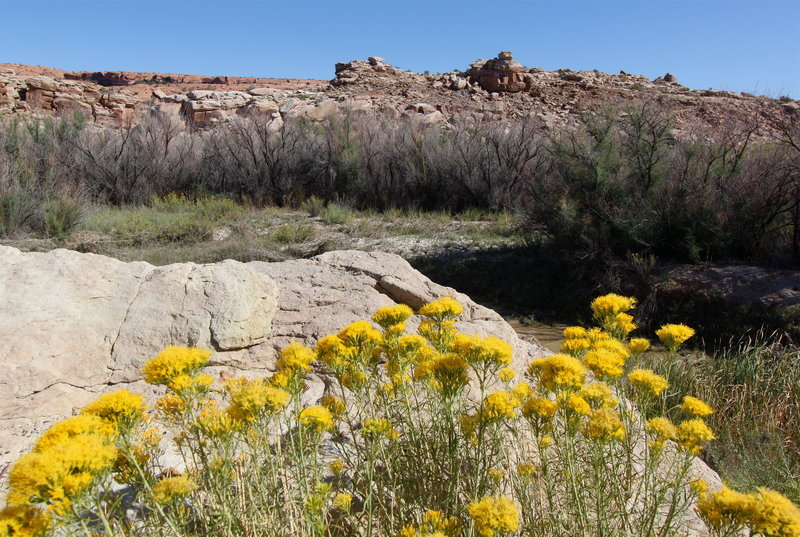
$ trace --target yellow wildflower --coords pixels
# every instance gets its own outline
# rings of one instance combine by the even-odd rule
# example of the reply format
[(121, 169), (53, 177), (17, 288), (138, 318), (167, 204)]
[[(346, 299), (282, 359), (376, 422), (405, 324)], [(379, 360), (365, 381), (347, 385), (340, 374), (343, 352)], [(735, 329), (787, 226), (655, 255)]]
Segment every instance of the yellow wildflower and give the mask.
[(593, 345), (601, 341), (611, 339), (611, 335), (607, 332), (599, 328), (596, 327), (591, 329), (586, 332), (586, 336), (590, 341)]
[(625, 297), (615, 294), (608, 294), (596, 298), (592, 301), (591, 306), (594, 318), (607, 330), (617, 317), (621, 313), (627, 312), (635, 306), (636, 300), (633, 298)]
[(633, 355), (638, 356), (645, 352), (650, 348), (650, 343), (648, 339), (642, 338), (632, 338), (629, 342), (628, 346)]
[(551, 420), (556, 414), (558, 407), (557, 403), (548, 399), (540, 397), (529, 398), (524, 404), (522, 411), (523, 415), (527, 418), (536, 418), (540, 420), (547, 421)]
[(572, 339), (565, 339), (562, 343), (561, 348), (561, 352), (573, 356), (578, 357), (591, 346), (591, 341), (587, 338), (576, 338)]
[(229, 413), (223, 412), (214, 405), (209, 405), (201, 411), (195, 421), (194, 425), (195, 429), (207, 436), (213, 438), (222, 439), (230, 437), (241, 428), (241, 423), (238, 423)]
[(230, 393), (231, 403), (226, 412), (234, 419), (251, 422), (263, 417), (268, 416), (284, 408), (289, 402), (291, 395), (288, 391), (271, 386), (263, 379), (250, 380), (240, 379), (236, 382), (229, 384), (227, 389)]
[(674, 352), (687, 340), (692, 337), (695, 333), (694, 329), (682, 324), (668, 324), (661, 327), (656, 333), (662, 343), (670, 352)]
[(690, 489), (699, 499), (703, 499), (707, 496), (709, 487), (707, 482), (701, 478), (694, 478), (689, 483)]
[(538, 447), (542, 450), (544, 450), (551, 446), (553, 442), (553, 438), (549, 435), (545, 435), (540, 438), (538, 443)]
[(155, 408), (165, 416), (168, 420), (176, 420), (186, 411), (187, 405), (184, 399), (173, 393), (167, 393), (156, 401)]
[(334, 496), (332, 502), (334, 507), (346, 512), (349, 512), (353, 499), (352, 495), (345, 493), (339, 493)]
[(571, 326), (565, 328), (562, 333), (564, 339), (582, 339), (586, 337), (587, 331), (585, 328), (576, 326)]
[(704, 417), (713, 414), (714, 410), (704, 402), (698, 399), (688, 395), (684, 397), (683, 402), (680, 406), (680, 409), (691, 416)]
[(498, 482), (502, 481), (505, 477), (505, 471), (500, 469), (489, 469), (487, 472), (489, 479), (493, 481)]
[(496, 421), (506, 419), (510, 419), (515, 417), (515, 411), (519, 404), (519, 400), (511, 393), (504, 391), (497, 391), (486, 396), (483, 401), (479, 413), (479, 419), (485, 422)]
[(325, 395), (320, 402), (321, 405), (327, 408), (333, 415), (337, 417), (342, 415), (345, 411), (346, 407), (345, 402), (341, 399), (332, 395)]
[(520, 382), (512, 389), (512, 393), (519, 401), (523, 401), (534, 394), (533, 390), (528, 383), (524, 382)]
[(8, 504), (28, 502), (32, 498), (36, 498), (59, 505), (64, 504), (88, 489), (96, 476), (111, 469), (117, 458), (117, 451), (109, 442), (109, 437), (93, 434), (81, 434), (69, 438), (60, 444), (24, 455), (15, 462), (9, 474), (10, 490), (7, 499)]
[(456, 537), (461, 535), (461, 522), (458, 518), (453, 516), (446, 518), (442, 512), (435, 510), (428, 510), (423, 516), (420, 525), (420, 532), (426, 537), (432, 537), (436, 536), (443, 537)]
[(82, 414), (63, 420), (54, 424), (38, 438), (33, 450), (41, 452), (48, 449), (56, 447), (79, 435), (96, 435), (105, 436), (111, 439), (117, 433), (114, 425), (106, 421), (95, 415), (85, 414)]
[(168, 346), (154, 357), (148, 360), (143, 367), (144, 380), (151, 384), (167, 384), (176, 376), (182, 374), (194, 374), (207, 363), (212, 351), (203, 349), (179, 346)]
[(651, 445), (654, 449), (660, 450), (668, 440), (674, 440), (677, 436), (677, 428), (671, 423), (669, 419), (662, 417), (655, 417), (647, 421), (645, 428), (648, 433), (654, 436), (654, 439)]
[(399, 304), (394, 306), (383, 307), (379, 309), (373, 314), (372, 319), (375, 323), (385, 329), (397, 324), (403, 323), (413, 315), (413, 310), (408, 306), (404, 304)]
[(580, 388), (583, 384), (585, 380), (586, 370), (581, 362), (577, 359), (565, 354), (555, 354), (550, 356), (533, 360), (529, 366), (528, 372), (533, 376), (538, 376), (543, 386), (547, 389), (553, 391), (557, 391), (563, 389), (571, 389)]
[(718, 528), (723, 527), (731, 529), (739, 528), (746, 523), (753, 508), (754, 500), (752, 496), (740, 493), (724, 485), (720, 490), (708, 494), (697, 502), (697, 510), (699, 515), (712, 526)]
[(153, 501), (161, 505), (166, 505), (178, 500), (185, 498), (192, 492), (197, 489), (197, 485), (193, 482), (191, 478), (185, 475), (162, 478), (151, 490), (150, 497)]
[(584, 427), (583, 432), (585, 436), (595, 441), (624, 440), (626, 434), (624, 425), (616, 411), (602, 408), (592, 411)]
[(314, 359), (314, 353), (310, 348), (298, 342), (292, 342), (280, 351), (280, 358), (276, 365), (276, 369), (280, 370), (285, 369), (289, 369), (301, 371), (307, 371), (311, 369), (311, 363)]
[(398, 349), (401, 354), (413, 353), (426, 346), (427, 342), (423, 337), (417, 334), (409, 334), (398, 337)]
[(36, 537), (43, 534), (49, 530), (52, 522), (48, 516), (39, 509), (30, 505), (22, 504), (10, 504), (0, 511), (0, 536), (5, 537)]
[(461, 356), (468, 363), (477, 369), (506, 366), (511, 363), (512, 348), (509, 344), (493, 336), (486, 337), (457, 334), (454, 338), (452, 344), (453, 350)]
[(343, 386), (351, 390), (356, 390), (362, 387), (366, 384), (367, 380), (366, 374), (359, 367), (354, 364), (350, 364), (342, 375), (341, 382)]
[(343, 471), (344, 467), (344, 462), (340, 459), (335, 459), (329, 463), (328, 467), (331, 472), (335, 475), (339, 474)]
[(383, 436), (387, 436), (392, 430), (392, 423), (389, 419), (383, 418), (373, 418), (372, 417), (364, 419), (360, 433), (366, 440), (375, 440)]
[(776, 491), (766, 488), (759, 488), (753, 499), (753, 505), (749, 518), (748, 525), (753, 533), (773, 537), (795, 537), (800, 536), (800, 509), (787, 498)]
[(633, 321), (633, 316), (626, 313), (618, 313), (609, 324), (609, 331), (616, 335), (617, 337), (624, 338), (631, 332), (637, 328), (637, 326)]
[(657, 396), (662, 392), (669, 387), (669, 383), (663, 376), (656, 374), (651, 369), (635, 369), (628, 376), (628, 380), (633, 386), (649, 395)]
[(677, 428), (676, 439), (678, 445), (690, 452), (695, 453), (699, 452), (702, 448), (701, 444), (703, 444), (715, 439), (713, 432), (701, 418), (695, 418), (680, 423)]
[(606, 349), (588, 351), (583, 358), (585, 365), (594, 373), (596, 377), (603, 379), (616, 379), (624, 373), (625, 359), (617, 353)]
[(167, 385), (170, 390), (177, 394), (183, 395), (200, 394), (208, 392), (210, 387), (213, 382), (213, 378), (206, 374), (200, 374), (193, 376), (185, 374), (181, 374), (172, 378)]
[(558, 403), (570, 414), (585, 416), (589, 415), (591, 411), (589, 403), (580, 396), (574, 393), (563, 393), (558, 395)]
[(432, 361), (429, 365), (430, 374), (436, 382), (434, 387), (443, 394), (448, 396), (460, 393), (462, 389), (470, 381), (467, 372), (468, 364), (464, 359), (457, 355), (453, 354), (446, 354)]
[(142, 396), (132, 393), (127, 390), (119, 390), (101, 396), (96, 400), (82, 409), (83, 414), (95, 415), (105, 420), (118, 426), (130, 427), (140, 419), (145, 409)]
[(585, 385), (579, 390), (578, 394), (588, 402), (592, 408), (602, 408), (613, 409), (618, 406), (619, 400), (614, 396), (610, 387), (605, 382), (595, 382), (590, 384)]
[(537, 473), (538, 469), (535, 465), (527, 463), (521, 463), (516, 466), (518, 475), (524, 478), (529, 477)]
[(302, 410), (296, 420), (304, 427), (318, 434), (331, 430), (334, 426), (333, 416), (328, 409), (320, 405), (316, 405)]
[(626, 359), (630, 357), (630, 351), (627, 346), (617, 339), (610, 338), (608, 339), (600, 340), (593, 343), (591, 347), (592, 350), (604, 350), (613, 352), (619, 355), (621, 358)]
[(484, 537), (492, 537), (497, 533), (508, 533), (516, 531), (519, 526), (519, 510), (511, 498), (504, 496), (489, 496), (468, 504), (467, 510), (470, 517), (473, 521), (478, 534)]
[(322, 361), (335, 369), (343, 365), (343, 358), (341, 355), (344, 345), (340, 338), (336, 335), (329, 335), (320, 339), (317, 343), (316, 349), (317, 357)]
[(498, 377), (502, 382), (507, 383), (511, 382), (517, 375), (517, 371), (510, 367), (503, 367), (498, 373)]
[(337, 334), (342, 343), (346, 346), (360, 347), (366, 345), (378, 345), (382, 342), (382, 338), (380, 332), (374, 328), (368, 321), (361, 320), (350, 324), (344, 328)]
[(463, 313), (463, 308), (459, 302), (450, 297), (445, 297), (436, 301), (423, 305), (419, 311), (419, 315), (431, 318), (438, 321), (454, 319)]

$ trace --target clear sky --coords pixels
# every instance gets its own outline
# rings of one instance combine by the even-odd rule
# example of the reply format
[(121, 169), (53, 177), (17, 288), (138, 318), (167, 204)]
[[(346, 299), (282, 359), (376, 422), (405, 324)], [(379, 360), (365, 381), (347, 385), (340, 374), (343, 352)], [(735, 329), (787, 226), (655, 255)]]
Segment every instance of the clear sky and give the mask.
[(69, 70), (118, 70), (263, 77), (333, 78), (335, 62), (381, 55), (394, 65), (418, 72), (443, 72), (466, 68), (474, 59), (494, 57), (500, 50), (512, 50), (517, 60), (529, 67), (591, 69), (614, 73), (621, 70), (654, 78), (672, 71), (681, 83), (693, 88), (710, 88), (800, 98), (800, 0), (484, 0), (369, 0), (284, 0), (280, 1), (228, 0), (101, 0), (0, 0), (0, 62), (44, 65)]

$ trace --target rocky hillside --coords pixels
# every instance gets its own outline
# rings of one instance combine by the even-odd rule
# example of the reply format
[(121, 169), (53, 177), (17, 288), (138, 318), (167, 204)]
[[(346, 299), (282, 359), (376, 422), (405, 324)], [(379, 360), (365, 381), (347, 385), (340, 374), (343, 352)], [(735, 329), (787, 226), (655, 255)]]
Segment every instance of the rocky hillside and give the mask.
[(418, 74), (393, 67), (382, 58), (375, 57), (336, 64), (334, 80), (273, 79), (121, 72), (69, 72), (55, 69), (0, 63), (0, 114), (41, 113), (70, 117), (77, 111), (91, 121), (118, 126), (134, 123), (138, 115), (151, 111), (179, 117), (200, 128), (241, 116), (255, 116), (280, 123), (288, 117), (305, 116), (317, 121), (331, 114), (356, 111), (375, 111), (397, 116), (412, 116), (429, 123), (452, 122), (477, 115), (491, 119), (534, 116), (550, 127), (571, 123), (582, 111), (623, 107), (639, 101), (667, 107), (676, 118), (675, 131), (688, 133), (694, 126), (713, 127), (738, 121), (759, 124), (757, 135), (766, 136), (776, 133), (778, 124), (797, 120), (800, 102), (717, 90), (694, 90), (681, 85), (675, 75), (669, 73), (655, 79), (626, 73), (608, 74), (597, 71), (548, 70), (524, 67), (513, 59), (511, 52), (503, 51), (495, 59), (474, 61), (466, 70), (440, 74)]

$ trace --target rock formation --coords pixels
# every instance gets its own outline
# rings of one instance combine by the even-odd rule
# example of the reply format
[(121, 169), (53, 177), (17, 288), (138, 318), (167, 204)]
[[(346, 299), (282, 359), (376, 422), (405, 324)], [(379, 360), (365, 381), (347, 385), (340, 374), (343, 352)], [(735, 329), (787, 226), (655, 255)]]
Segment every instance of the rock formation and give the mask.
[(466, 72), (456, 71), (436, 75), (412, 73), (393, 66), (378, 56), (336, 64), (334, 80), (263, 79), (232, 77), (120, 72), (73, 73), (47, 68), (9, 64), (0, 64), (0, 114), (41, 114), (71, 117), (78, 111), (85, 119), (107, 125), (128, 126), (146, 113), (163, 113), (183, 118), (194, 127), (208, 127), (239, 117), (255, 117), (275, 122), (273, 129), (294, 116), (319, 121), (334, 114), (362, 111), (394, 117), (409, 116), (426, 123), (450, 123), (466, 119), (495, 120), (533, 118), (546, 128), (575, 125), (582, 113), (648, 104), (666, 109), (675, 118), (673, 135), (690, 134), (698, 127), (715, 129), (724, 124), (757, 123), (756, 137), (780, 137), (780, 125), (799, 120), (800, 103), (788, 98), (780, 100), (725, 91), (693, 90), (678, 84), (675, 74), (668, 73), (651, 81), (647, 77), (625, 73), (609, 74), (596, 71), (561, 69), (554, 71), (523, 67), (505, 50), (494, 59), (475, 61)]
[[(471, 333), (494, 334), (513, 343), (518, 367), (542, 353), (542, 349), (520, 340), (498, 314), (472, 302), (467, 296), (431, 282), (397, 255), (351, 251), (327, 253), (311, 259), (276, 263), (227, 261), (213, 265), (176, 264), (158, 268), (143, 262), (126, 263), (107, 257), (58, 249), (47, 253), (26, 253), (0, 245), (0, 319), (0, 424), (0, 469), (17, 458), (50, 423), (68, 416), (104, 392), (127, 387), (152, 395), (152, 389), (141, 381), (142, 363), (168, 344), (191, 345), (214, 349), (211, 371), (262, 374), (274, 368), (278, 349), (295, 340), (313, 345), (318, 338), (335, 332), (350, 322), (367, 317), (379, 307), (403, 302), (414, 308), (445, 295), (453, 295), (466, 306), (459, 328)], [(322, 393), (322, 380), (311, 377), (308, 398), (315, 401)]]
[(490, 92), (512, 92), (529, 91), (533, 85), (533, 77), (528, 76), (527, 69), (514, 60), (511, 51), (501, 51), (495, 59), (489, 60), (478, 60), (472, 63), (468, 74), (472, 82), (477, 84), (483, 89)]

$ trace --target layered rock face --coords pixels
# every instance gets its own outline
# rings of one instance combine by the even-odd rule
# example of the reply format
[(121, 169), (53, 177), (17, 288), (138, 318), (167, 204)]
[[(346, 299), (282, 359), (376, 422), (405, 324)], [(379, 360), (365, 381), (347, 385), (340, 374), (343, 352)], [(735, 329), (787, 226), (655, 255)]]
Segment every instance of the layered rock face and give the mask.
[[(448, 124), (463, 120), (489, 121), (534, 118), (547, 128), (575, 125), (581, 114), (602, 109), (620, 109), (647, 104), (666, 109), (674, 117), (676, 135), (690, 134), (698, 128), (716, 128), (737, 123), (757, 124), (756, 137), (779, 137), (781, 124), (800, 120), (800, 103), (788, 98), (779, 100), (725, 91), (693, 90), (678, 84), (676, 75), (668, 73), (651, 81), (648, 77), (626, 73), (610, 74), (597, 71), (547, 70), (536, 67), (528, 68), (515, 61), (511, 52), (503, 50), (495, 59), (474, 61), (467, 71), (456, 71), (435, 75), (414, 73), (394, 67), (380, 56), (336, 64), (334, 80), (262, 79), (234, 77), (117, 72), (76, 73), (8, 64), (0, 65), (0, 114), (44, 114), (71, 117), (77, 110), (88, 120), (116, 126), (128, 126), (146, 113), (164, 113), (184, 119), (194, 127), (210, 127), (237, 117), (256, 117), (275, 122), (274, 129), (291, 117), (305, 117), (315, 122), (334, 115), (363, 111), (395, 117), (415, 117), (426, 123)], [(15, 69), (38, 76), (17, 75)]]

